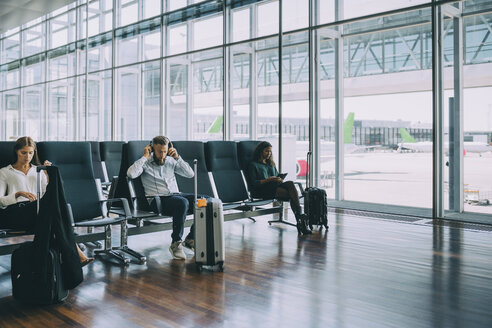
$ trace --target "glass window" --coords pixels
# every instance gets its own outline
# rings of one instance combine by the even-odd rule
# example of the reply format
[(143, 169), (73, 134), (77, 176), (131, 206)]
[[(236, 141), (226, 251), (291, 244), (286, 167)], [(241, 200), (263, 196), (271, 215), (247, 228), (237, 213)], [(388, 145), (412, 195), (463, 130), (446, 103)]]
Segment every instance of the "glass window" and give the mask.
[(90, 3), (88, 8), (89, 14), (89, 37), (96, 35), (100, 33), (108, 31), (112, 29), (112, 19), (113, 15), (112, 6), (112, 1), (106, 0), (98, 0)]
[(167, 11), (173, 11), (187, 6), (187, 0), (167, 0)]
[(111, 95), (112, 89), (112, 79), (111, 70), (89, 74), (87, 114), (88, 125), (88, 136), (90, 140), (111, 140), (111, 119), (112, 99)]
[(161, 12), (161, 0), (143, 0), (143, 16), (142, 18), (144, 19), (156, 16), (160, 14)]
[(56, 48), (62, 45), (75, 41), (76, 21), (75, 14), (75, 10), (73, 10), (64, 14), (51, 19), (49, 22), (50, 30), (50, 37), (49, 39), (50, 43), (49, 48)]
[(347, 19), (351, 18), (364, 16), (377, 13), (413, 6), (425, 3), (431, 2), (431, 0), (394, 0), (390, 1), (384, 0), (352, 0), (348, 1), (343, 1), (343, 9), (344, 15), (343, 19)]
[(297, 161), (306, 159), (306, 155), (309, 149), (309, 71), (308, 48), (308, 32), (285, 35), (283, 39), (282, 60), (282, 131), (282, 145), (283, 149), (291, 149), (296, 151), (284, 151), (282, 155), (282, 172), (287, 173), (290, 178), (296, 177), (296, 165)]
[(283, 0), (282, 5), (282, 22), (283, 26), (282, 27), (283, 31), (295, 30), (309, 26), (309, 0)]
[(137, 22), (139, 17), (139, 4), (138, 0), (129, 1), (125, 0), (120, 0), (119, 19), (119, 25), (117, 26), (123, 26)]
[[(432, 208), (432, 79), (431, 60), (431, 48), (426, 46), (431, 32), (430, 9), (425, 9), (347, 24), (343, 26), (344, 33), (351, 33), (344, 40), (344, 115), (345, 119), (343, 140), (345, 157), (344, 161), (345, 200), (427, 208)], [(321, 142), (321, 151), (329, 153), (331, 143)], [(321, 162), (321, 173), (325, 168)]]
[(140, 84), (140, 73), (139, 69), (140, 65), (131, 66), (117, 69), (117, 86), (116, 95), (117, 93), (116, 106), (117, 109), (115, 113), (116, 121), (116, 136), (117, 140), (137, 140), (141, 138), (140, 133), (141, 118), (139, 108), (140, 106), (139, 97), (141, 89)]
[(161, 95), (160, 72), (160, 62), (151, 62), (142, 65), (143, 71), (143, 139), (150, 139), (157, 135), (161, 134), (161, 130), (160, 105)]
[(85, 73), (86, 69), (86, 59), (87, 53), (86, 48), (86, 44), (85, 40), (81, 41), (76, 42), (76, 53), (78, 64), (78, 74), (82, 74)]
[(231, 111), (230, 115), (231, 137), (234, 140), (243, 140), (251, 138), (251, 133), (250, 120), (252, 111), (255, 110), (256, 99), (252, 98), (254, 94), (256, 84), (256, 80), (252, 78), (253, 61), (255, 57), (254, 43), (248, 43), (231, 47), (230, 51), (232, 60), (231, 77)]
[(188, 116), (188, 107), (191, 100), (189, 98), (190, 93), (189, 90), (189, 72), (191, 65), (188, 56), (180, 56), (166, 60), (167, 69), (166, 82), (166, 118), (165, 120), (166, 128), (165, 132), (168, 137), (173, 140), (188, 140), (188, 125), (189, 121)]
[(161, 49), (161, 34), (159, 29), (158, 31), (153, 33), (147, 34), (143, 36), (143, 60), (147, 60), (152, 59), (159, 58), (161, 53), (160, 51)]
[(251, 21), (250, 23), (251, 18), (250, 16), (251, 8), (240, 8), (242, 9), (232, 11), (232, 41), (235, 42), (247, 39), (251, 37)]
[(117, 48), (118, 54), (118, 65), (123, 65), (136, 62), (139, 60), (138, 48), (139, 46), (139, 40), (138, 36), (134, 36), (133, 32), (130, 37), (125, 37), (125, 34), (120, 38), (117, 39), (118, 44)]
[[(257, 80), (257, 137), (260, 139), (266, 139), (270, 141), (274, 148), (273, 153), (278, 164), (278, 126), (279, 108), (278, 98), (279, 92), (278, 83), (279, 85), (278, 62), (279, 55), (278, 46), (278, 37), (256, 42), (256, 64), (257, 70), (256, 74)], [(269, 139), (273, 134), (277, 136)]]
[(88, 59), (89, 71), (93, 71), (111, 68), (112, 64), (112, 33), (107, 33), (89, 39), (89, 48)]
[(168, 55), (178, 54), (187, 51), (187, 27), (186, 22), (185, 24), (175, 25), (169, 26), (169, 36)]
[(20, 86), (20, 71), (19, 69), (20, 65), (19, 61), (15, 61), (17, 62), (12, 62), (9, 64), (3, 66), (1, 70), (2, 77), (4, 89), (8, 89), (15, 88)]
[(222, 129), (219, 130), (215, 129), (214, 123), (219, 125), (222, 120), (223, 112), (223, 68), (222, 49), (197, 53), (193, 54), (193, 85), (191, 87), (193, 91), (193, 107), (192, 111), (193, 115), (193, 133), (190, 140), (221, 140), (223, 134)]
[(45, 58), (44, 54), (41, 54), (22, 60), (23, 74), (22, 79), (22, 83), (24, 86), (27, 85), (43, 82), (45, 78), (44, 75), (44, 62)]
[[(317, 12), (317, 22), (319, 22), (319, 24), (324, 24), (332, 22), (336, 21), (335, 20), (335, 1), (337, 0), (319, 0), (319, 9)], [(342, 17), (338, 18), (342, 20)]]
[(279, 33), (279, 12), (278, 1), (270, 1), (272, 2), (262, 3), (257, 6), (257, 11), (258, 15), (257, 22), (257, 36), (259, 37)]
[(1, 47), (2, 45), (1, 52), (1, 62), (4, 63), (8, 63), (12, 61), (20, 58), (20, 35), (21, 34), (17, 33), (2, 40)]
[(22, 125), (23, 133), (30, 136), (35, 140), (41, 140), (43, 137), (43, 131), (41, 123), (42, 123), (41, 117), (43, 117), (44, 111), (44, 90), (45, 84), (24, 88), (22, 94), (23, 100), (23, 116)]
[(48, 60), (49, 74), (48, 79), (53, 80), (70, 76), (75, 75), (76, 56), (75, 51), (75, 46), (73, 43), (71, 46), (67, 46), (52, 50), (48, 52)]
[(46, 34), (45, 29), (45, 24), (43, 23), (23, 31), (23, 56), (29, 56), (40, 52), (45, 50), (45, 38), (44, 40)]
[[(80, 120), (80, 117), (74, 117), (76, 100), (75, 95), (75, 79), (69, 79), (53, 82), (48, 84), (48, 94), (47, 125), (47, 129), (45, 137), (46, 140), (59, 140), (63, 141), (68, 140), (79, 140), (76, 127), (78, 122), (76, 121), (85, 123), (85, 120)], [(86, 99), (83, 96), (78, 99)]]
[[(462, 126), (463, 130), (463, 181), (464, 211), (492, 215), (492, 176), (489, 171), (492, 164), (492, 100), (490, 96), (492, 89), (490, 83), (492, 59), (492, 40), (490, 36), (490, 28), (492, 24), (492, 14), (481, 14), (463, 18), (463, 24), (465, 31), (463, 38), (465, 47), (464, 61), (463, 78), (463, 106), (462, 110), (463, 116)], [(451, 106), (450, 99), (453, 98), (455, 111), (459, 107), (455, 100), (455, 92), (460, 90), (454, 90), (454, 77), (451, 68), (455, 68), (454, 63), (455, 57), (461, 49), (455, 49), (451, 42), (446, 42), (445, 62), (450, 66), (444, 75), (453, 87), (444, 92), (444, 106)], [(466, 11), (481, 10), (491, 7), (491, 1), (464, 1), (463, 6)], [(453, 181), (453, 185), (459, 185), (458, 180), (453, 175), (452, 149), (453, 143), (449, 140), (448, 152), (450, 160), (444, 168), (449, 171), (449, 181)], [(456, 32), (453, 26), (447, 30), (446, 36), (452, 39)], [(450, 124), (449, 131), (444, 130), (446, 139), (446, 131), (451, 135), (454, 127)], [(453, 22), (449, 20), (449, 25)]]
[[(87, 18), (86, 7), (85, 5), (78, 8), (78, 17), (77, 32), (76, 37), (77, 35), (77, 40), (85, 39), (87, 36), (86, 25), (87, 27)], [(88, 30), (91, 30), (90, 26)]]
[(214, 17), (207, 17), (203, 19), (198, 20), (193, 23), (193, 43), (194, 49), (197, 49), (211, 47), (222, 44), (223, 42), (223, 15), (219, 15)]
[(10, 90), (3, 93), (3, 101), (2, 106), (5, 112), (6, 125), (5, 132), (6, 140), (15, 140), (22, 135), (21, 127), (20, 110), (20, 89), (13, 89), (15, 90)]

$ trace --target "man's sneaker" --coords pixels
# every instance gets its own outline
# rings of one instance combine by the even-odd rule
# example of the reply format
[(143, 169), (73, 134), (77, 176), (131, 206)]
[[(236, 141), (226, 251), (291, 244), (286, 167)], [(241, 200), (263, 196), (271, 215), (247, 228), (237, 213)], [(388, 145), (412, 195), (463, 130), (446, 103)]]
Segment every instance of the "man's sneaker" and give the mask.
[(185, 247), (193, 251), (194, 251), (195, 247), (195, 243), (194, 239), (190, 238), (188, 238), (184, 240), (183, 245)]
[(186, 256), (183, 250), (181, 243), (181, 241), (175, 241), (177, 242), (173, 242), (170, 247), (169, 250), (172, 255), (174, 259), (181, 260), (185, 260), (186, 258)]

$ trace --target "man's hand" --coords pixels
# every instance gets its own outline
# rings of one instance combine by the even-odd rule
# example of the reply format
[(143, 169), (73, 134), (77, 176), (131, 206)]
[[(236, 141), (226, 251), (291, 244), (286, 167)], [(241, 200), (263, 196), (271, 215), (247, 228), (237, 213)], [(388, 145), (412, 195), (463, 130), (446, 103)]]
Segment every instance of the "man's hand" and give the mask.
[(144, 149), (144, 157), (149, 158), (151, 153), (151, 149), (152, 150), (150, 145), (147, 145)]
[(43, 164), (45, 166), (51, 166), (52, 164), (50, 161), (46, 160), (45, 160)]
[(15, 198), (21, 197), (21, 196), (26, 198), (31, 202), (35, 201), (37, 197), (35, 196), (37, 195), (28, 192), (20, 191), (15, 193)]
[(179, 156), (177, 150), (173, 147), (171, 146), (168, 150), (168, 151), (167, 155), (173, 157), (174, 159), (178, 159)]

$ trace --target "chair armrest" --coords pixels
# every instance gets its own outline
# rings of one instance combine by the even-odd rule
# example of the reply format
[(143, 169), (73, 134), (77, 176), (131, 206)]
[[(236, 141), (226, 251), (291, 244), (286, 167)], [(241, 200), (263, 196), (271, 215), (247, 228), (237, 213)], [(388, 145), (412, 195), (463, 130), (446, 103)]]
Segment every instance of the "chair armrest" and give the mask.
[(301, 183), (299, 182), (293, 182), (295, 186), (296, 184), (300, 190), (302, 196), (304, 193), (304, 189)]
[(70, 204), (68, 202), (66, 205), (67, 209), (67, 213), (70, 221), (71, 226), (74, 227), (75, 225), (74, 219), (73, 216), (73, 212)]
[(109, 199), (106, 199), (101, 201), (101, 204), (107, 203), (110, 204), (116, 202), (122, 202), (125, 215), (126, 219), (128, 219), (132, 218), (131, 211), (128, 202), (129, 201), (125, 198), (113, 198)]
[[(162, 215), (161, 210), (161, 200), (160, 196), (145, 196), (145, 199), (148, 201), (155, 200), (157, 209), (157, 213), (158, 215)], [(141, 200), (144, 197), (140, 197)], [(137, 208), (137, 205), (134, 206)], [(136, 204), (135, 201), (134, 203)]]

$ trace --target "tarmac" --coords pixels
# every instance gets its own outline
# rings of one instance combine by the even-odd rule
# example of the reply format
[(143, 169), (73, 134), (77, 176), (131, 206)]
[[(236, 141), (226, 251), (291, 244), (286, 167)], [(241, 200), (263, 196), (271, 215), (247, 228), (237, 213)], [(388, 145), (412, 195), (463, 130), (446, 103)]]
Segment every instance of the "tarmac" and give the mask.
[[(432, 153), (402, 153), (389, 151), (349, 154), (345, 155), (345, 200), (394, 205), (428, 208), (432, 208)], [(492, 214), (492, 153), (484, 153), (480, 155), (476, 153), (468, 153), (464, 158), (464, 179), (465, 201), (464, 208), (465, 212)], [(334, 160), (329, 160), (321, 164), (321, 185), (326, 188), (329, 199), (335, 197), (333, 174), (335, 170)], [(445, 209), (449, 209), (448, 194), (449, 169), (445, 165), (444, 170)]]

